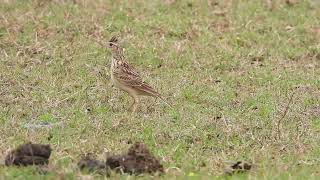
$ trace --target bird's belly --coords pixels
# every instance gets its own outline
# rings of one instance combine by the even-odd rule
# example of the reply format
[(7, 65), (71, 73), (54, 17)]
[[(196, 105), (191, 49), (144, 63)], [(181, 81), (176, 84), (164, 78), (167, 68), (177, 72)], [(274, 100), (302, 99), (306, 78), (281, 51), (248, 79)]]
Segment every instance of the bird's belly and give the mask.
[(129, 93), (129, 94), (134, 96), (140, 94), (132, 88), (131, 88), (120, 83), (113, 75), (114, 74), (111, 74), (111, 78), (114, 86), (128, 93)]

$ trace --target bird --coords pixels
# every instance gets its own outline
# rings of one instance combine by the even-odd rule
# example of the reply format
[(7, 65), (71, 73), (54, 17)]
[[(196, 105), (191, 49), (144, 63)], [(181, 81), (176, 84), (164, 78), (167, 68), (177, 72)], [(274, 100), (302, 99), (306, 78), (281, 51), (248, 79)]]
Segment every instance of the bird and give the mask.
[(149, 96), (161, 99), (163, 102), (172, 108), (172, 106), (165, 101), (161, 96), (161, 94), (157, 92), (154, 88), (145, 82), (140, 75), (126, 60), (123, 49), (118, 43), (118, 39), (117, 36), (112, 36), (112, 38), (108, 41), (107, 48), (110, 49), (112, 55), (111, 58), (111, 65), (110, 69), (111, 79), (112, 82), (115, 87), (128, 93), (133, 99), (133, 103), (130, 108), (132, 110), (132, 114), (136, 112), (140, 102), (139, 96)]

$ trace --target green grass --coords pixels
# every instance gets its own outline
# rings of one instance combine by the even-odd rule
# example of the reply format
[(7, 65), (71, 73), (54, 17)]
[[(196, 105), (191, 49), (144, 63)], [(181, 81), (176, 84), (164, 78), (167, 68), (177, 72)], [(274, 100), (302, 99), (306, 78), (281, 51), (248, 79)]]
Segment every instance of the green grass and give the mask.
[[(149, 1), (59, 0), (46, 1), (42, 0), (0, 0), (0, 152), (4, 155), (7, 150), (27, 141), (50, 144), (54, 150), (50, 160), (51, 172), (47, 175), (39, 175), (33, 167), (23, 168), (0, 167), (0, 179), (54, 179), (58, 178), (75, 179), (87, 176), (75, 168), (81, 154), (92, 152), (104, 158), (104, 152), (124, 152), (129, 147), (128, 140), (144, 142), (161, 161), (168, 172), (159, 179), (224, 179), (223, 172), (229, 161), (247, 160), (257, 165), (251, 172), (227, 177), (234, 179), (315, 179), (319, 176), (320, 88), (320, 5), (315, 1), (302, 0), (292, 7), (279, 0), (273, 10), (268, 9), (264, 1), (256, 0), (245, 1), (239, 0), (222, 1), (217, 4), (193, 0), (173, 1)], [(173, 110), (158, 100), (143, 98), (140, 110), (133, 118), (127, 110), (132, 101), (128, 95), (111, 87), (109, 69), (110, 53), (96, 41), (106, 42), (112, 35), (120, 35), (127, 60), (139, 70), (146, 81), (162, 93), (164, 98), (174, 106)], [(29, 129), (22, 126), (29, 121), (55, 123), (63, 122), (63, 126), (46, 129)], [(292, 93), (296, 93), (285, 117), (281, 119)], [(126, 179), (128, 175), (113, 175), (115, 179)], [(280, 121), (280, 134), (277, 128)], [(99, 175), (87, 175), (93, 178)]]

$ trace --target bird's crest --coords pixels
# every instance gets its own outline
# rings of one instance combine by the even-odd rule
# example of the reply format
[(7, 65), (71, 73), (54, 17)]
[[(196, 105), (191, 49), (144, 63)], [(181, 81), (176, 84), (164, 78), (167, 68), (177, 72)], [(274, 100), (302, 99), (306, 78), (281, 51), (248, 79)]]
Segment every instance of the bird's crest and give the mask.
[(114, 36), (108, 41), (112, 43), (117, 43), (118, 42), (118, 38), (115, 36)]

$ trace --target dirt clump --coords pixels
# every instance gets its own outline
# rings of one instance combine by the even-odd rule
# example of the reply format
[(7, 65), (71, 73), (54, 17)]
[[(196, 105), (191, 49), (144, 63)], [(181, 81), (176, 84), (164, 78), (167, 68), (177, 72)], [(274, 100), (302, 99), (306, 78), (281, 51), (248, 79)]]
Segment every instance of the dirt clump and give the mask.
[(158, 173), (160, 174), (164, 172), (163, 166), (161, 165), (159, 160), (151, 154), (147, 146), (142, 143), (136, 143), (131, 146), (126, 154), (118, 155), (111, 156), (107, 158), (106, 163), (106, 165), (109, 169), (114, 170), (117, 172), (123, 173), (134, 174), (136, 175), (145, 173), (154, 174)]
[(8, 166), (17, 165), (17, 166), (38, 165), (46, 165), (48, 164), (52, 149), (51, 149), (50, 145), (35, 144), (30, 143), (28, 143), (21, 145), (14, 150), (9, 152), (6, 156), (5, 161), (5, 165)]
[(251, 170), (251, 169), (253, 165), (251, 163), (242, 161), (237, 161), (237, 162), (233, 164), (228, 168), (225, 170), (225, 174), (230, 175), (232, 175), (236, 173), (243, 173), (248, 171)]
[(97, 173), (103, 175), (109, 175), (109, 173), (106, 167), (106, 165), (104, 161), (97, 160), (95, 159), (90, 155), (86, 155), (78, 162), (78, 166), (82, 171), (85, 170), (89, 173)]

